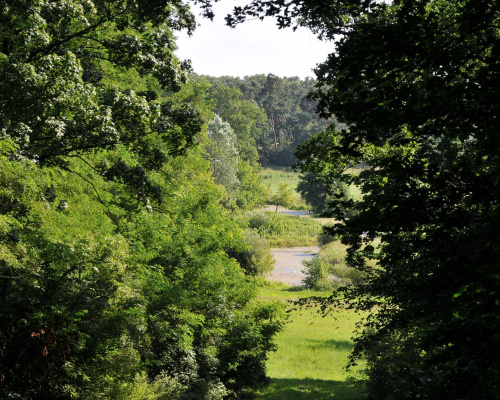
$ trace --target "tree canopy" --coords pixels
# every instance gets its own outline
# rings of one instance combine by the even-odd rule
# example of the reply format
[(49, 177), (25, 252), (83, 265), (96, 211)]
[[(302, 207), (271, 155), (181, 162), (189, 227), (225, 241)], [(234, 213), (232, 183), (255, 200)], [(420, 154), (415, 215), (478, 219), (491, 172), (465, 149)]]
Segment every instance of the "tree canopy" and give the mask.
[(217, 106), (216, 111), (222, 118), (227, 120), (234, 129), (239, 139), (239, 148), (244, 160), (256, 162), (258, 153), (260, 163), (264, 165), (268, 164), (289, 167), (296, 161), (293, 152), (299, 144), (304, 142), (314, 134), (320, 132), (329, 124), (328, 120), (320, 118), (315, 111), (316, 102), (308, 100), (307, 96), (314, 86), (315, 80), (308, 78), (301, 80), (297, 77), (288, 77), (281, 78), (272, 74), (247, 76), (242, 79), (226, 76), (218, 78), (208, 77), (213, 84), (211, 92)]
[[(339, 293), (359, 309), (371, 312), (357, 336), (353, 360), (363, 355), (368, 359), (368, 386), (370, 399), (436, 398), (453, 399), (499, 399), (500, 343), (499, 293), (500, 221), (498, 201), (500, 189), (499, 91), (500, 87), (500, 5), (494, 0), (471, 0), (452, 2), (438, 0), (356, 1), (257, 1), (237, 10), (228, 20), (232, 25), (249, 17), (275, 16), (282, 27), (304, 25), (326, 38), (337, 38), (336, 50), (316, 70), (318, 81), (312, 98), (318, 101), (318, 112), (325, 117), (334, 115), (348, 127), (344, 130), (330, 129), (314, 137), (298, 149), (299, 166), (331, 187), (342, 183), (360, 186), (363, 198), (358, 201), (337, 196), (337, 217), (343, 222), (334, 229), (349, 246), (349, 262), (352, 267), (370, 271), (368, 283)], [(346, 170), (362, 162), (368, 167), (358, 175), (347, 174)], [(365, 262), (370, 259), (378, 260), (378, 266), (370, 269)], [(356, 211), (348, 219), (344, 212), (346, 206)]]
[(255, 288), (233, 255), (249, 251), (241, 223), (224, 205), (224, 193), (215, 182), (198, 143), (206, 143), (206, 123), (214, 117), (204, 84), (188, 78), (189, 67), (175, 58), (174, 30), (195, 28), (188, 4), (178, 1), (159, 2), (155, 0), (0, 1), (0, 299), (0, 397), (26, 399), (233, 399), (266, 383), (265, 359), (273, 347), (273, 336), (280, 328), (277, 305), (255, 303)]

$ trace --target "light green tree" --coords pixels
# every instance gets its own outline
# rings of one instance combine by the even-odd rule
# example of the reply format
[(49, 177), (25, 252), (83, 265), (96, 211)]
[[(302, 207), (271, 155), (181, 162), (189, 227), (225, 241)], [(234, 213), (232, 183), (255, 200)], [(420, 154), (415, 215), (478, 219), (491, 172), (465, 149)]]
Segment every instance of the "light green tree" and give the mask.
[(236, 201), (239, 208), (243, 210), (249, 210), (261, 205), (265, 204), (268, 197), (268, 189), (262, 184), (260, 175), (256, 172), (254, 167), (251, 166), (249, 162), (245, 162), (240, 160), (238, 166), (238, 170), (237, 177), (240, 182)]
[(218, 184), (224, 186), (229, 196), (234, 198), (236, 194), (240, 182), (237, 177), (238, 169), (238, 154), (236, 136), (228, 123), (224, 121), (216, 115), (208, 127), (207, 135), (210, 140), (206, 146), (206, 158), (210, 161), (210, 166), (214, 180)]
[(228, 250), (244, 246), (241, 228), (224, 206), (220, 188), (214, 184), (197, 144), (208, 109), (202, 84), (189, 86), (175, 96), (186, 78), (185, 67), (175, 56), (174, 29), (193, 29), (194, 19), (187, 4), (176, 0), (43, 1), (0, 0), (0, 398), (65, 400), (190, 398), (220, 400), (227, 395), (235, 396), (264, 382), (266, 353), (272, 349), (272, 336), (279, 326), (270, 307), (249, 304), (256, 291)]
[(294, 199), (292, 190), (290, 186), (286, 183), (281, 183), (278, 188), (278, 192), (273, 195), (271, 199), (272, 203), (276, 206), (276, 212), (278, 211), (278, 207), (281, 206), (287, 208), (292, 207), (294, 203)]
[(262, 135), (265, 128), (267, 118), (263, 109), (259, 107), (255, 101), (243, 99), (243, 95), (239, 89), (235, 87), (228, 87), (213, 79), (214, 82), (210, 92), (215, 104), (214, 112), (224, 120), (228, 122), (236, 134), (238, 150), (241, 159), (248, 162), (253, 166), (258, 165), (258, 154), (257, 150), (256, 139)]

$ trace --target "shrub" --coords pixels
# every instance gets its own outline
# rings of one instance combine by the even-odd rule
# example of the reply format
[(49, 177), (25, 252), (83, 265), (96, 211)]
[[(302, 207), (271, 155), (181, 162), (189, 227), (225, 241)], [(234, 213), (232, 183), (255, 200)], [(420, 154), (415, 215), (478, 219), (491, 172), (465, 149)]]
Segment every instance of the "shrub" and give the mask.
[(245, 242), (248, 246), (245, 250), (235, 251), (231, 254), (239, 263), (244, 270), (246, 274), (255, 277), (261, 277), (271, 273), (274, 267), (275, 261), (270, 252), (270, 248), (267, 240), (263, 238), (256, 232), (252, 230), (247, 230), (244, 235)]
[(250, 228), (260, 231), (264, 229), (267, 229), (271, 222), (272, 217), (271, 217), (269, 213), (265, 212), (252, 212), (247, 214), (247, 216)]
[(335, 241), (336, 240), (338, 240), (338, 237), (336, 235), (332, 235), (327, 232), (324, 229), (318, 236), (318, 245), (320, 246), (324, 246)]
[(342, 245), (339, 241), (334, 241), (323, 246), (318, 255), (312, 260), (303, 262), (305, 268), (303, 271), (306, 275), (304, 281), (307, 287), (316, 290), (330, 290), (342, 286), (348, 286), (362, 284), (367, 276), (364, 272), (352, 267), (348, 266), (345, 261), (346, 251), (346, 246)]
[(306, 277), (302, 280), (307, 288), (317, 290), (329, 290), (334, 289), (335, 285), (333, 281), (329, 279), (330, 273), (328, 264), (321, 260), (317, 256), (312, 260), (304, 260), (302, 264), (306, 267), (302, 272), (306, 273)]

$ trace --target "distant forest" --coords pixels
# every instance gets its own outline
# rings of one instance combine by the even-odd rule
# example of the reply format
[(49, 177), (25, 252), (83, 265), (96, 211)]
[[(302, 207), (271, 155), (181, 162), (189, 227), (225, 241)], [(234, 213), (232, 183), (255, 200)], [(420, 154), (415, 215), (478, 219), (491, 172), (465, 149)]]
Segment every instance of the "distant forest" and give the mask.
[(301, 80), (297, 77), (287, 77), (281, 78), (272, 74), (260, 74), (241, 78), (228, 76), (218, 77), (206, 77), (211, 84), (210, 93), (216, 104), (214, 111), (224, 120), (228, 121), (236, 132), (241, 124), (241, 120), (236, 120), (234, 112), (238, 111), (254, 118), (255, 125), (251, 134), (254, 139), (260, 162), (263, 166), (270, 165), (290, 167), (297, 161), (294, 155), (297, 146), (305, 142), (314, 134), (321, 132), (332, 123), (337, 124), (335, 118), (321, 119), (316, 112), (317, 102), (307, 98), (316, 83), (315, 79), (308, 78)]

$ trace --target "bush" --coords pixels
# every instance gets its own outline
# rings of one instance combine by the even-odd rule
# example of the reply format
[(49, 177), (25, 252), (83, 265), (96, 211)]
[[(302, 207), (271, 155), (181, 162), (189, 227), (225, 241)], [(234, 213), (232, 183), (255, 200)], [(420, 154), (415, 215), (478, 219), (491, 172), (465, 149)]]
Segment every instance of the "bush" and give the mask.
[(338, 239), (337, 235), (334, 235), (330, 234), (324, 230), (318, 235), (318, 245), (320, 246), (324, 246), (337, 240), (339, 240)]
[(274, 268), (275, 261), (270, 252), (270, 248), (267, 240), (263, 238), (256, 232), (252, 230), (247, 230), (244, 235), (245, 242), (248, 246), (246, 250), (234, 252), (232, 255), (239, 263), (244, 270), (246, 274), (255, 277), (261, 277), (270, 274)]
[(306, 274), (306, 277), (302, 280), (307, 288), (315, 290), (330, 290), (336, 288), (334, 283), (330, 278), (330, 269), (328, 264), (321, 260), (316, 256), (312, 261), (304, 260), (302, 264), (306, 267), (302, 272)]
[(218, 357), (220, 361), (220, 370), (223, 371), (222, 380), (227, 388), (238, 399), (242, 398), (243, 394), (247, 397), (256, 388), (261, 387), (269, 383), (269, 379), (266, 375), (266, 363), (269, 351), (275, 351), (276, 347), (273, 340), (274, 336), (282, 329), (282, 318), (283, 306), (277, 303), (257, 304), (253, 309), (246, 313), (236, 314), (233, 322), (226, 332), (222, 341)]
[(348, 266), (345, 261), (346, 251), (346, 246), (342, 245), (339, 241), (335, 241), (326, 245), (321, 249), (319, 254), (312, 260), (303, 262), (305, 268), (303, 271), (306, 275), (304, 281), (307, 287), (316, 290), (329, 290), (344, 286), (358, 285), (364, 282), (366, 275), (364, 272), (352, 267)]
[(272, 218), (270, 214), (266, 212), (251, 212), (253, 213), (248, 213), (247, 216), (250, 228), (254, 229), (260, 232), (261, 231), (267, 229), (271, 222)]

